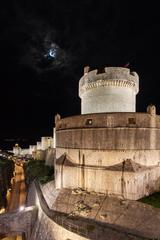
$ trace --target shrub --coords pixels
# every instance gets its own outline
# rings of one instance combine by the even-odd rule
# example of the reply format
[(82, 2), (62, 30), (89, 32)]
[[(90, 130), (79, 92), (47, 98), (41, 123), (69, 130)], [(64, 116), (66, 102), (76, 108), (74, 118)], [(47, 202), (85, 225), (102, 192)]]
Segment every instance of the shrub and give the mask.
[(35, 178), (43, 184), (53, 179), (54, 170), (52, 166), (47, 166), (45, 165), (45, 161), (37, 160), (32, 160), (27, 163), (26, 163), (24, 168), (25, 170), (25, 172), (26, 184), (30, 184)]
[(8, 160), (7, 157), (0, 157), (0, 208), (5, 208), (7, 203), (6, 196), (8, 188), (10, 188), (11, 184), (11, 178), (13, 177), (14, 163), (12, 160)]

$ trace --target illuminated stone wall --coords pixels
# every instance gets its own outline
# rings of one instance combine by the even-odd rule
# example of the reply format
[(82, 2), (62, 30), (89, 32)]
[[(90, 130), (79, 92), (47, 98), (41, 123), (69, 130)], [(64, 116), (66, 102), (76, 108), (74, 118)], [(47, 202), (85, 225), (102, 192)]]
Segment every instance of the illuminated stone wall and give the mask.
[(29, 153), (32, 155), (37, 149), (37, 145), (30, 145), (29, 148)]
[(123, 171), (122, 165), (120, 169), (120, 164), (116, 166), (112, 166), (107, 168), (103, 167), (92, 166), (84, 165), (86, 166), (80, 165), (76, 165), (78, 166), (72, 164), (65, 160), (63, 167), (57, 163), (56, 167), (57, 173), (56, 177), (57, 181), (56, 188), (69, 188), (73, 189), (80, 188), (84, 189), (90, 192), (104, 193), (110, 195), (115, 195), (123, 197), (127, 199), (136, 200), (149, 195), (160, 190), (160, 166), (155, 167), (151, 168), (144, 168), (138, 164), (136, 169), (132, 168), (131, 166)]
[(128, 68), (112, 67), (107, 67), (103, 73), (98, 73), (98, 70), (89, 71), (89, 67), (85, 67), (84, 71), (84, 75), (79, 82), (79, 95), (81, 99), (81, 111), (82, 115), (61, 119), (60, 115), (56, 115), (55, 119), (56, 131), (56, 150), (55, 173), (55, 182), (57, 188), (76, 188), (80, 187), (86, 190), (119, 195), (129, 199), (136, 199), (152, 193), (159, 190), (160, 183), (159, 179), (160, 175), (160, 116), (156, 115), (156, 107), (150, 104), (147, 108), (147, 113), (135, 113), (136, 99), (136, 95), (139, 90), (139, 78), (136, 72), (131, 72)]
[(52, 147), (53, 143), (53, 138), (51, 137), (42, 137), (41, 140), (41, 150), (46, 150), (47, 148)]
[(81, 113), (84, 114), (88, 113), (111, 112), (135, 112), (136, 100), (136, 95), (139, 89), (139, 79), (138, 75), (134, 72), (130, 72), (130, 70), (126, 68), (116, 67), (105, 67), (105, 73), (98, 74), (96, 69), (89, 72), (85, 72), (83, 77), (80, 79), (79, 86), (79, 95), (81, 99)]
[(136, 199), (152, 193), (155, 191), (159, 191), (160, 181), (159, 183), (160, 173), (160, 117), (156, 113), (155, 108), (152, 106), (148, 108), (147, 113), (109, 113), (89, 114), (70, 117), (62, 119), (59, 118), (56, 122), (56, 160), (55, 164), (56, 174), (56, 188), (76, 188), (80, 187), (90, 191), (101, 192), (111, 194), (122, 195), (126, 198), (131, 199)]
[(154, 115), (147, 113), (119, 113), (111, 114), (108, 113), (104, 114), (92, 114), (82, 115), (61, 119), (57, 122), (56, 127), (56, 148), (78, 149), (109, 150), (147, 150), (151, 149), (156, 150), (160, 149), (160, 116)]
[(41, 150), (42, 146), (41, 147), (41, 142), (37, 142), (37, 150)]
[(32, 154), (34, 159), (37, 160), (43, 160), (45, 161), (45, 165), (48, 165), (53, 166), (54, 162), (55, 153), (55, 149), (53, 148), (49, 148), (45, 150), (37, 150)]
[(32, 154), (34, 155), (32, 155), (34, 159), (39, 160), (45, 160), (46, 154), (46, 150), (37, 150)]
[(82, 164), (83, 159), (85, 160), (85, 164), (87, 165), (96, 166), (106, 166), (106, 167), (120, 163), (127, 159), (132, 159), (135, 163), (140, 164), (146, 166), (155, 166), (159, 164), (160, 162), (160, 150), (100, 150), (80, 149), (60, 148), (60, 147), (56, 149), (56, 159), (60, 158), (63, 154), (68, 154), (66, 155), (70, 157), (71, 162), (72, 162), (76, 164)]

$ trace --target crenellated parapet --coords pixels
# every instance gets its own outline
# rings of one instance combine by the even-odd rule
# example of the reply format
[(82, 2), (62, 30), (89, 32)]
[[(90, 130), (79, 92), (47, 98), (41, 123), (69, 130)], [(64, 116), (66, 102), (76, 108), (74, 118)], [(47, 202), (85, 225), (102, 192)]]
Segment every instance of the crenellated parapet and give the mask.
[(106, 67), (103, 73), (98, 73), (98, 70), (89, 71), (89, 67), (88, 66), (84, 68), (84, 74), (79, 82), (79, 96), (81, 99), (81, 113), (84, 114), (90, 113), (111, 112), (135, 112), (136, 104), (136, 95), (139, 90), (139, 78), (137, 72), (131, 72), (129, 68), (115, 67)]
[(95, 88), (102, 87), (115, 86), (117, 87), (132, 88), (135, 92), (137, 94), (139, 90), (139, 77), (137, 73), (135, 72), (130, 72), (130, 69), (126, 68), (118, 67), (106, 67), (104, 73), (98, 73), (98, 69), (90, 71), (89, 70), (88, 68), (86, 72), (86, 67), (84, 73), (84, 74), (80, 80), (79, 85), (79, 95), (80, 97), (88, 90)]

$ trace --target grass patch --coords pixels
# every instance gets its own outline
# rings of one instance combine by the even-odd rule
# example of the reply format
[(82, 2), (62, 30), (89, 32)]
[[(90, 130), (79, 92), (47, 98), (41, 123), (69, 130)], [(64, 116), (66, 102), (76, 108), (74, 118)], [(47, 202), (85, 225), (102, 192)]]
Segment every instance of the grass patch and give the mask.
[(95, 230), (95, 226), (93, 225), (87, 225), (86, 227), (89, 232), (93, 232)]
[(154, 206), (152, 207), (160, 208), (160, 192), (156, 192), (158, 193), (155, 193), (151, 195), (138, 200), (140, 202), (148, 204)]

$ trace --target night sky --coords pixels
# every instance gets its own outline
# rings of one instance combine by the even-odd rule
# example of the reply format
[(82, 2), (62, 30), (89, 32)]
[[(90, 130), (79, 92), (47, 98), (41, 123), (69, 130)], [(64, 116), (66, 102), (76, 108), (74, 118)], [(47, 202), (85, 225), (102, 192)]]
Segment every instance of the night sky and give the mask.
[(159, 12), (158, 1), (150, 1), (100, 0), (98, 1), (90, 0), (12, 0), (2, 0), (0, 8), (0, 57), (1, 61), (0, 70), (1, 87), (0, 98), (0, 139), (1, 143), (0, 147), (11, 147), (14, 141), (18, 141), (24, 146), (29, 143), (34, 143), (42, 136), (51, 135), (54, 122), (54, 116), (57, 112), (63, 117), (71, 115), (80, 114), (80, 100), (78, 97), (78, 82), (83, 73), (84, 66), (88, 65), (93, 69), (98, 68), (101, 70), (106, 66), (124, 66), (127, 62), (132, 71), (136, 71), (140, 77), (140, 92), (137, 98), (137, 111), (146, 111), (147, 104), (152, 103), (157, 106), (157, 112), (160, 113), (159, 74), (160, 65), (159, 56), (160, 43), (159, 39), (160, 29)]

